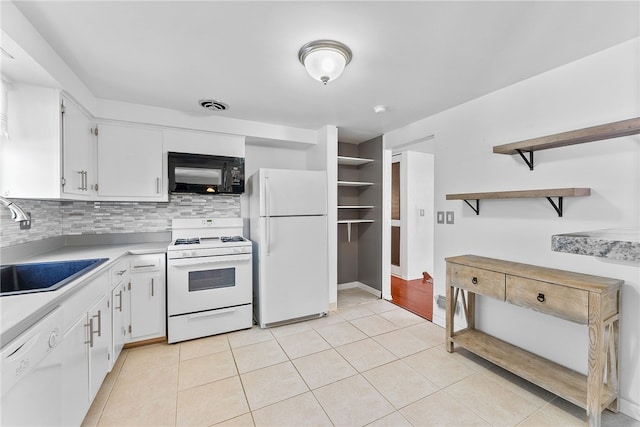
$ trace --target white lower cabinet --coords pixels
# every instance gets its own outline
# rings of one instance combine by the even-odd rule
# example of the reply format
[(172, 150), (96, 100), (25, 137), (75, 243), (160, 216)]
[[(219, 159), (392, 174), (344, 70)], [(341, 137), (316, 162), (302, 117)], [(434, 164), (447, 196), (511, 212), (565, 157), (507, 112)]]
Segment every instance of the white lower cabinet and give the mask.
[(88, 387), (89, 359), (89, 355), (88, 346), (85, 342), (87, 337), (87, 315), (83, 314), (65, 334), (62, 346), (64, 351), (63, 356), (63, 371), (62, 394), (64, 397), (62, 400), (62, 425), (69, 426), (77, 426), (81, 424), (90, 406)]
[(80, 425), (111, 366), (110, 356), (111, 352), (111, 318), (110, 297), (108, 293), (108, 274), (103, 274), (91, 282), (84, 285), (83, 289), (62, 305), (63, 313), (65, 320), (65, 329), (64, 340), (61, 345), (63, 353), (62, 420), (62, 425)]
[(125, 344), (130, 341), (130, 328), (131, 322), (129, 264), (129, 255), (115, 265), (111, 270), (111, 281), (112, 289), (111, 293), (112, 319), (112, 367), (117, 360)]
[(131, 341), (138, 341), (166, 336), (165, 293), (165, 254), (151, 254), (149, 255), (137, 255), (131, 257), (130, 281), (131, 285), (130, 295), (131, 301)]

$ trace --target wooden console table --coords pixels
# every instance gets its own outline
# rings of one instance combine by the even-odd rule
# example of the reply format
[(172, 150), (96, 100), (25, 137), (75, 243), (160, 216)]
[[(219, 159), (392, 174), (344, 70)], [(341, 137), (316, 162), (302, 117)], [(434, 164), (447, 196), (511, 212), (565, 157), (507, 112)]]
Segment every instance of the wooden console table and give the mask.
[[(454, 351), (454, 344), (464, 348), (545, 389), (585, 409), (590, 426), (600, 426), (601, 414), (605, 408), (618, 412), (618, 351), (621, 280), (577, 273), (472, 255), (447, 258), (446, 315), (446, 347), (448, 352)], [(588, 375), (584, 375), (496, 338), (475, 329), (475, 294), (493, 298), (529, 308), (588, 326), (589, 345), (588, 354)], [(467, 322), (467, 328), (455, 332), (454, 313), (459, 299)]]

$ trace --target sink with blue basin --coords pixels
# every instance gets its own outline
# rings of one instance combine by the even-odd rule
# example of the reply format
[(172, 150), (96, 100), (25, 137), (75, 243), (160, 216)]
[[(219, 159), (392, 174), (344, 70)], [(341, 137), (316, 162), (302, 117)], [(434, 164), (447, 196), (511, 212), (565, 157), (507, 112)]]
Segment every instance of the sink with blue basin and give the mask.
[(0, 266), (0, 296), (23, 294), (36, 292), (53, 291), (59, 289), (85, 273), (105, 262), (108, 258), (62, 261), (54, 262), (30, 263)]

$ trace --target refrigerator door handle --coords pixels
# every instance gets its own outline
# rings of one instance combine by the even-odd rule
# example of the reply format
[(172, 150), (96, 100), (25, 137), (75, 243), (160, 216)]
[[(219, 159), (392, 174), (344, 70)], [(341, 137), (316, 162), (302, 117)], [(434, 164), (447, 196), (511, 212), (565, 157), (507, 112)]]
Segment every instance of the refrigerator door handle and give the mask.
[(266, 222), (265, 226), (266, 238), (266, 255), (269, 256), (270, 254), (270, 222), (269, 199), (269, 195), (268, 188), (269, 184), (268, 175), (267, 175), (264, 182), (265, 186), (265, 212)]

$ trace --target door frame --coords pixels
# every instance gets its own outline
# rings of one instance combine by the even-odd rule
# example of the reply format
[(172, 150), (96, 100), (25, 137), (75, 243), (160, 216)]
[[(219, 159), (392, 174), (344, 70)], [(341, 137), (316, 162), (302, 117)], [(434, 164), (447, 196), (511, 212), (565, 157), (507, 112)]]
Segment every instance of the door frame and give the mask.
[[(430, 154), (434, 156), (435, 163), (435, 135), (431, 134), (415, 140), (408, 142), (401, 143), (391, 146), (384, 139), (383, 160), (383, 180), (382, 184), (383, 200), (382, 229), (382, 298), (392, 301), (391, 290), (391, 188), (391, 166), (393, 159), (393, 155), (409, 151), (416, 151)], [(428, 265), (433, 266), (435, 261), (432, 256), (435, 252), (435, 237), (431, 243), (431, 259), (427, 260)], [(435, 200), (431, 199), (429, 205), (423, 209), (429, 209), (432, 215), (435, 215)], [(404, 223), (404, 234), (401, 227), (401, 241), (403, 236), (407, 235), (407, 224)], [(435, 180), (435, 166), (431, 172), (433, 180)], [(401, 221), (406, 220), (407, 216), (401, 213)], [(435, 228), (435, 217), (430, 226)], [(403, 205), (401, 192), (401, 206)], [(401, 167), (401, 177), (402, 175), (402, 165)], [(406, 202), (404, 206), (409, 206)]]

